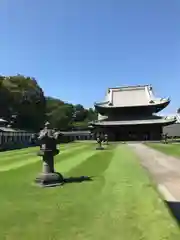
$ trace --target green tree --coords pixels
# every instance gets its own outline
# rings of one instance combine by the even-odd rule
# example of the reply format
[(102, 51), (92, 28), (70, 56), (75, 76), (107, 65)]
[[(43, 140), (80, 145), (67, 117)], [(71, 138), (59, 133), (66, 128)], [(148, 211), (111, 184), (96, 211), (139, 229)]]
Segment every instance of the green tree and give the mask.
[(88, 121), (92, 121), (97, 120), (98, 114), (96, 111), (91, 108), (89, 108), (87, 113), (87, 117)]
[(74, 105), (67, 103), (59, 99), (54, 98), (50, 97), (45, 97), (42, 89), (34, 78), (28, 77), (21, 75), (17, 75), (15, 76), (0, 76), (0, 116), (10, 121), (10, 117), (15, 114), (18, 116), (16, 122), (16, 127), (23, 129), (38, 131), (44, 124), (45, 120), (49, 120), (52, 124), (53, 127), (61, 130), (82, 129), (86, 129), (90, 121), (97, 119), (97, 114), (92, 108), (86, 109), (80, 104)]
[(1, 110), (1, 116), (5, 118), (9, 119), (11, 115), (16, 114), (18, 115), (17, 122), (17, 127), (24, 129), (37, 130), (41, 127), (44, 122), (45, 118), (45, 114), (46, 104), (44, 95), (43, 91), (40, 87), (37, 82), (34, 78), (27, 77), (20, 75), (15, 76), (11, 76), (5, 77), (1, 76), (0, 81), (1, 82), (0, 89), (0, 93), (4, 93), (1, 96), (4, 106), (6, 106), (6, 111), (5, 109)]
[(56, 128), (60, 130), (70, 130), (72, 127), (72, 117), (74, 112), (74, 108), (73, 105), (69, 104), (62, 104), (64, 105), (59, 105), (59, 106), (53, 109), (48, 114), (47, 112), (47, 117), (48, 119), (51, 123), (53, 128)]
[(10, 101), (10, 93), (6, 87), (4, 85), (5, 77), (1, 76), (0, 77), (0, 117), (8, 118), (10, 110), (8, 102)]
[(75, 110), (74, 115), (74, 121), (79, 122), (81, 122), (85, 120), (87, 116), (87, 110), (85, 109), (84, 108), (81, 104), (78, 104), (74, 106), (74, 112)]
[(60, 106), (64, 105), (65, 103), (59, 99), (54, 98), (50, 97), (46, 97), (46, 112), (47, 114), (51, 112)]
[(89, 124), (92, 120), (93, 121), (97, 119), (97, 112), (91, 108), (87, 109), (85, 109), (86, 113), (84, 117), (86, 118), (81, 118), (80, 121), (75, 121), (73, 124), (73, 128), (77, 130), (87, 130), (89, 126)]

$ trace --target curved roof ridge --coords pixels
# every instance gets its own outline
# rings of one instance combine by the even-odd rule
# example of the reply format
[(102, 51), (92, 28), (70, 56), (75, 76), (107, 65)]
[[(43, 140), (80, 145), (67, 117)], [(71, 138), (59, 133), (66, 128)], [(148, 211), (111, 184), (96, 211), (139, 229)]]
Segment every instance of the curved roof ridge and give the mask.
[(152, 87), (152, 85), (150, 84), (142, 84), (140, 85), (126, 85), (122, 86), (124, 85), (115, 87), (110, 87), (107, 89), (116, 89), (129, 88), (141, 88), (145, 87), (143, 88), (148, 87)]
[(95, 102), (94, 105), (105, 105), (110, 103), (110, 101), (103, 101), (99, 102)]

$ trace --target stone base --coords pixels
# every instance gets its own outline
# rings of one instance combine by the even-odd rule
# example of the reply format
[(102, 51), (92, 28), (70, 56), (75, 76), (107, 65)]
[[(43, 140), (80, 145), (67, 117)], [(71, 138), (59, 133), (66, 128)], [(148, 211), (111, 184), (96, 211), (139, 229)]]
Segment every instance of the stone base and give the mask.
[(59, 173), (55, 172), (53, 173), (40, 173), (40, 174), (35, 180), (35, 182), (41, 186), (48, 187), (60, 185), (62, 185), (64, 182), (63, 176)]
[(103, 150), (105, 149), (101, 146), (102, 147), (96, 147), (96, 150)]

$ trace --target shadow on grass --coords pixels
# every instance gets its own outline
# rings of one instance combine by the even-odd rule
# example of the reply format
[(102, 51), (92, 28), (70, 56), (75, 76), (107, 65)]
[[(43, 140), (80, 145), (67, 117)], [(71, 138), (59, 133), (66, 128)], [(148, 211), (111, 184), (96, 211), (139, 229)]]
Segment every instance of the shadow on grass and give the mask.
[(38, 185), (42, 187), (48, 187), (52, 188), (54, 187), (63, 186), (68, 183), (81, 183), (87, 181), (85, 182), (94, 180), (91, 178), (93, 177), (85, 176), (81, 176), (77, 177), (68, 177), (66, 178), (64, 177), (62, 182), (46, 183), (39, 183)]
[(172, 214), (176, 220), (179, 226), (180, 226), (180, 202), (175, 202), (165, 201), (166, 204), (170, 210)]
[(86, 176), (80, 176), (78, 177), (72, 177), (64, 178), (64, 184), (69, 183), (79, 183), (87, 181), (91, 181), (94, 179), (92, 177)]

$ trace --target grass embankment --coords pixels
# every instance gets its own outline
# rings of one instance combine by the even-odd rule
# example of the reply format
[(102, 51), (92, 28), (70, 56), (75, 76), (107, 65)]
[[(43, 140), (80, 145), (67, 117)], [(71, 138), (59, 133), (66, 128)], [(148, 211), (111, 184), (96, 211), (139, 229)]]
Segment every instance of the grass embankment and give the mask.
[(56, 170), (61, 172), (66, 177), (93, 176), (93, 181), (78, 183), (70, 183), (66, 184), (62, 187), (50, 188), (40, 188), (32, 184), (39, 171), (41, 171), (41, 163), (40, 158), (35, 155), (36, 148), (0, 153), (0, 190), (1, 194), (0, 201), (0, 240), (32, 240), (36, 239), (43, 240), (61, 240), (107, 240), (111, 239), (116, 240), (161, 240), (159, 239), (173, 240), (180, 239), (180, 232), (174, 220), (172, 219), (164, 205), (151, 185), (148, 178), (143, 170), (138, 163), (137, 159), (127, 145), (110, 145), (107, 150), (101, 151), (96, 151), (93, 143), (74, 143), (61, 146), (62, 152), (56, 158)]
[(168, 155), (174, 156), (175, 157), (179, 157), (180, 159), (180, 144), (178, 143), (170, 143), (166, 144), (162, 143), (147, 143), (146, 145), (151, 147)]

